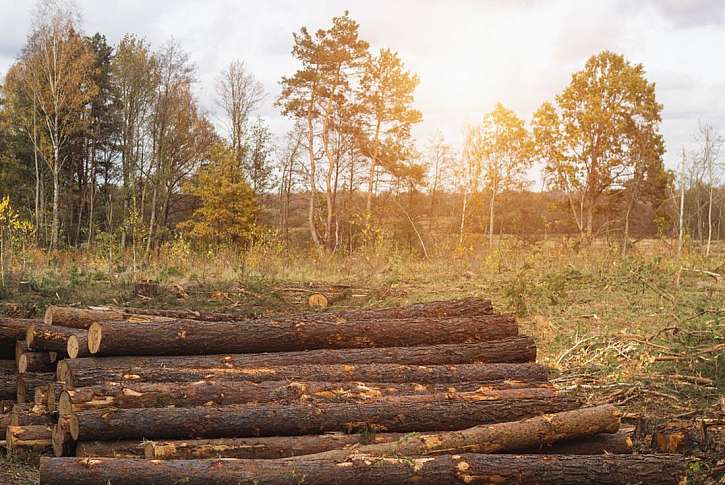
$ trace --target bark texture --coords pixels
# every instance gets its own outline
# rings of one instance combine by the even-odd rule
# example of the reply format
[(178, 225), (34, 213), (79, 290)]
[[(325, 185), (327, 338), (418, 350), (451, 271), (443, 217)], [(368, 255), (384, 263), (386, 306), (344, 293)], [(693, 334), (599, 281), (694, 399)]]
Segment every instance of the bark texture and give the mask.
[(361, 455), (342, 463), (323, 459), (298, 460), (292, 465), (289, 460), (171, 460), (167, 461), (97, 458), (40, 458), (40, 483), (47, 485), (78, 485), (106, 483), (139, 485), (169, 483), (182, 483), (186, 485), (253, 484), (313, 483), (317, 485), (368, 485), (372, 483), (391, 485), (404, 484), (435, 485), (454, 483), (569, 485), (642, 483), (641, 484), (679, 484), (687, 476), (688, 459), (678, 455), (605, 455), (583, 456), (541, 455), (528, 456), (506, 455), (462, 454), (423, 458), (396, 458), (378, 459)]
[(330, 318), (327, 314), (308, 314), (295, 318), (277, 318), (271, 317), (231, 322), (202, 322), (190, 320), (178, 320), (137, 325), (124, 322), (97, 322), (89, 327), (88, 343), (90, 352), (95, 355), (196, 355), (234, 353), (280, 352), (332, 348), (398, 347), (490, 341), (518, 335), (517, 323), (511, 316), (487, 315), (473, 317), (441, 318), (424, 317), (400, 319), (348, 320)]
[(27, 344), (29, 348), (35, 351), (51, 351), (65, 354), (67, 350), (67, 341), (72, 336), (86, 334), (84, 330), (75, 329), (56, 325), (50, 325), (43, 323), (36, 323), (28, 327), (25, 338)]
[(14, 360), (0, 360), (0, 400), (15, 400), (17, 392), (17, 374), (16, 365)]
[(40, 452), (49, 451), (52, 447), (51, 436), (52, 430), (49, 425), (38, 425), (16, 426), (7, 426), (5, 437), (7, 449), (9, 453), (16, 453), (21, 450)]
[(36, 319), (20, 319), (16, 318), (0, 317), (0, 359), (13, 358), (15, 345), (16, 341), (24, 339), (27, 331), (28, 327), (41, 321)]
[(464, 382), (463, 389), (445, 385), (434, 385), (379, 383), (345, 383), (270, 381), (261, 383), (207, 380), (189, 383), (111, 383), (62, 391), (58, 402), (58, 412), (62, 416), (85, 410), (112, 408), (143, 408), (213, 406), (252, 403), (309, 401), (336, 402), (364, 401), (391, 396), (438, 394), (456, 395), (462, 398), (469, 396), (485, 396), (492, 399), (513, 398), (548, 398), (555, 395), (555, 391), (549, 387), (514, 389), (495, 389)]
[(80, 457), (104, 457), (127, 458), (144, 458), (144, 442), (138, 440), (133, 441), (98, 441), (80, 442), (76, 443), (75, 456)]
[(37, 387), (42, 386), (46, 386), (54, 382), (56, 377), (56, 373), (40, 373), (29, 372), (22, 374), (18, 374), (16, 378), (16, 396), (17, 402), (22, 403), (32, 400), (34, 397), (34, 392)]
[(30, 372), (56, 372), (55, 356), (48, 352), (24, 352), (19, 357), (17, 365), (19, 374), (24, 374)]
[(474, 364), (417, 366), (393, 364), (327, 365), (306, 365), (271, 367), (241, 368), (211, 368), (207, 369), (187, 368), (144, 367), (127, 370), (120, 369), (90, 368), (70, 370), (74, 361), (62, 361), (58, 367), (58, 379), (71, 388), (91, 386), (101, 382), (192, 382), (207, 379), (243, 381), (256, 382), (290, 380), (336, 382), (372, 382), (438, 384), (450, 383), (507, 381), (541, 383), (547, 381), (547, 370), (543, 365), (533, 363), (513, 364)]
[(492, 400), (484, 397), (479, 400), (469, 399), (443, 399), (431, 400), (431, 396), (405, 396), (362, 403), (254, 404), (214, 407), (132, 409), (82, 411), (71, 415), (70, 432), (76, 441), (123, 439), (170, 439), (300, 435), (342, 431), (350, 433), (364, 431), (413, 432), (439, 430), (458, 430), (484, 423), (512, 421), (541, 414), (558, 412), (578, 408), (579, 402), (562, 396), (543, 399), (508, 399)]

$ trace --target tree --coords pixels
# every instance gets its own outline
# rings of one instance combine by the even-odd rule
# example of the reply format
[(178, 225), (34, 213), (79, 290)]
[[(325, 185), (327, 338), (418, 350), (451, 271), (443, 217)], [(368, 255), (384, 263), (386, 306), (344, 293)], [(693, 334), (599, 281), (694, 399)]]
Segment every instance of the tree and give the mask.
[(403, 63), (398, 54), (388, 49), (382, 49), (377, 56), (371, 56), (366, 63), (359, 87), (359, 113), (362, 119), (361, 128), (361, 152), (370, 159), (366, 208), (367, 217), (371, 216), (377, 169), (381, 167), (389, 172), (394, 172), (398, 164), (411, 158), (410, 138), (412, 126), (423, 119), (419, 111), (412, 108), (413, 93), (419, 82), (418, 76), (405, 70)]
[[(368, 43), (358, 37), (359, 25), (345, 12), (343, 16), (333, 18), (333, 24), (328, 30), (320, 29), (312, 35), (305, 26), (294, 37), (293, 55), (303, 65), (291, 76), (282, 78), (282, 92), (277, 102), (284, 115), (304, 122), (308, 160), (307, 175), (309, 191), (308, 226), (314, 243), (334, 250), (338, 243), (336, 198), (342, 158), (350, 153), (351, 136), (354, 130), (350, 123), (354, 121), (354, 93), (353, 79), (361, 69), (367, 58)], [(318, 161), (326, 161), (326, 169), (322, 174), (326, 209), (323, 234), (317, 229), (315, 212), (318, 178)]]
[(429, 192), (430, 196), (430, 208), (429, 212), (430, 224), (430, 229), (433, 230), (437, 220), (437, 207), (439, 192), (444, 191), (449, 188), (454, 175), (455, 155), (452, 148), (445, 140), (441, 132), (437, 132), (435, 136), (430, 139), (427, 151), (427, 159), (430, 172)]
[[(663, 147), (659, 130), (662, 106), (656, 100), (654, 84), (647, 81), (642, 64), (633, 65), (620, 55), (605, 51), (590, 58), (582, 71), (574, 73), (570, 83), (564, 91), (556, 97), (556, 106), (546, 102), (536, 113), (533, 122), (538, 156), (546, 162), (546, 174), (551, 187), (565, 191), (569, 197), (571, 209), (580, 232), (588, 238), (592, 238), (595, 212), (601, 202), (603, 194), (615, 187), (622, 187), (625, 181), (633, 176), (638, 158), (637, 147), (650, 146)], [(663, 156), (661, 152), (651, 154), (650, 158)]]
[(705, 252), (706, 256), (710, 256), (713, 226), (713, 214), (714, 192), (717, 174), (717, 168), (720, 151), (725, 140), (715, 132), (714, 128), (709, 124), (701, 123), (699, 127), (696, 139), (700, 145), (700, 151), (698, 159), (699, 168), (707, 179), (707, 186), (708, 198), (707, 205), (708, 209), (707, 218), (707, 240)]
[(94, 81), (95, 55), (77, 31), (76, 16), (61, 4), (54, 2), (40, 3), (37, 26), (30, 36), (17, 63), (9, 71), (6, 82), (9, 90), (20, 92), (33, 101), (33, 106), (41, 120), (39, 124), (47, 136), (49, 146), (43, 156), (52, 174), (53, 188), (52, 220), (50, 245), (51, 249), (57, 248), (60, 225), (59, 207), (60, 203), (60, 174), (68, 159), (65, 149), (72, 135), (85, 129), (88, 117), (84, 114), (98, 90)]
[(210, 148), (204, 164), (198, 169), (193, 179), (183, 185), (184, 193), (193, 196), (199, 203), (189, 220), (179, 224), (179, 228), (187, 232), (191, 238), (201, 243), (210, 244), (228, 243), (237, 245), (248, 243), (254, 233), (254, 223), (257, 211), (255, 194), (236, 168), (237, 161), (232, 149), (225, 147), (223, 143), (217, 141)]
[(232, 151), (241, 169), (245, 156), (247, 137), (247, 123), (251, 114), (264, 97), (264, 90), (262, 85), (247, 68), (243, 61), (233, 61), (221, 74), (217, 81), (217, 103), (222, 110), (226, 118), (225, 122)]
[(260, 117), (249, 131), (246, 142), (247, 152), (244, 157), (244, 171), (251, 186), (254, 192), (259, 195), (272, 188), (275, 182), (274, 179), (273, 154), (274, 148), (272, 144), (272, 134), (268, 127)]
[(478, 187), (478, 178), (489, 194), (489, 215), (488, 219), (489, 235), (489, 245), (493, 245), (495, 207), (497, 195), (504, 191), (520, 188), (524, 185), (526, 171), (532, 164), (532, 146), (530, 138), (522, 120), (500, 103), (497, 103), (492, 111), (485, 116), (481, 125), (470, 130), (466, 139), (466, 152), (469, 162), (475, 166), (472, 171)]

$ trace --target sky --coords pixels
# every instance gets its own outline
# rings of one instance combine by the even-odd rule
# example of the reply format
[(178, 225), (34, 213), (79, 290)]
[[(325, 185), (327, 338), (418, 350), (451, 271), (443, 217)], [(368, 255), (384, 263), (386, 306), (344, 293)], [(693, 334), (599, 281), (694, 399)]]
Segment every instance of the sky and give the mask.
[[(243, 60), (263, 85), (267, 94), (258, 112), (281, 137), (290, 126), (274, 106), (281, 76), (292, 74), (297, 66), (291, 55), (292, 34), (304, 25), (311, 29), (328, 28), (332, 18), (347, 10), (360, 24), (360, 36), (371, 43), (371, 49), (389, 48), (397, 51), (409, 69), (419, 75), (421, 81), (415, 96), (415, 106), (423, 113), (423, 122), (413, 131), (421, 151), (438, 131), (457, 149), (461, 145), (465, 126), (478, 122), (499, 101), (527, 120), (545, 100), (551, 100), (567, 86), (573, 72), (582, 69), (588, 57), (606, 49), (621, 53), (631, 62), (644, 64), (648, 80), (656, 83), (658, 101), (664, 105), (662, 129), (666, 144), (665, 165), (676, 168), (682, 147), (693, 148), (699, 123), (709, 123), (725, 136), (725, 64), (721, 59), (725, 40), (725, 0), (550, 0), (546, 1), (500, 0), (277, 0), (259, 1), (223, 0), (75, 0), (81, 12), (84, 33), (102, 32), (114, 44), (126, 33), (136, 33), (158, 48), (173, 37), (189, 54), (197, 69), (196, 95), (211, 118), (219, 123), (219, 113), (214, 101), (216, 76), (233, 60)], [(0, 0), (0, 77), (15, 60), (29, 32), (34, 2), (30, 0)]]

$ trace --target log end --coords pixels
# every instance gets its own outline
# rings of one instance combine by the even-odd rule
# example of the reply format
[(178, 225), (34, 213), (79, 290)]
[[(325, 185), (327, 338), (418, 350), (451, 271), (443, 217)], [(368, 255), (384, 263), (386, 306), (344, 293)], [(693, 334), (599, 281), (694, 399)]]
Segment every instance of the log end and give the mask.
[(43, 320), (45, 324), (52, 325), (53, 323), (53, 315), (54, 309), (55, 307), (53, 305), (49, 305), (44, 314)]
[(57, 401), (57, 409), (58, 413), (61, 417), (65, 416), (69, 416), (73, 414), (72, 405), (72, 400), (70, 394), (65, 390), (61, 392), (59, 397)]
[(324, 294), (320, 293), (314, 293), (308, 297), (308, 302), (307, 302), (310, 307), (323, 309), (327, 308), (330, 304), (329, 300)]
[(75, 414), (71, 414), (68, 420), (68, 426), (71, 436), (74, 441), (77, 441), (79, 437), (80, 425), (77, 417)]
[(78, 338), (73, 335), (67, 339), (66, 348), (69, 358), (74, 359), (78, 357), (80, 349), (80, 344)]
[(18, 371), (18, 373), (23, 374), (27, 372), (28, 364), (28, 356), (25, 352), (19, 356), (17, 363)]
[(35, 324), (31, 324), (27, 329), (26, 331), (26, 335), (25, 340), (28, 347), (32, 348), (32, 345), (34, 340), (35, 328)]
[(71, 386), (70, 380), (70, 373), (69, 369), (68, 364), (65, 360), (61, 360), (57, 365), (56, 372), (56, 377), (58, 381), (66, 384), (66, 386)]
[(100, 346), (102, 337), (102, 327), (99, 323), (95, 322), (90, 325), (88, 332), (88, 349), (91, 354), (96, 354), (100, 350)]
[(54, 454), (58, 457), (67, 456), (72, 456), (73, 454), (74, 443), (67, 429), (60, 422), (54, 426), (52, 430), (51, 440)]

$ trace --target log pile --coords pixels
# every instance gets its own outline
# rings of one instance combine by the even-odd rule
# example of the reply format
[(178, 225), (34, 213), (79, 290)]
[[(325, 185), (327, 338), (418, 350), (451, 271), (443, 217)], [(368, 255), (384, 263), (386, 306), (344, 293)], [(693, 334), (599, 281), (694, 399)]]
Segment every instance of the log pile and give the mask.
[(535, 341), (520, 334), (514, 318), (494, 313), (488, 300), (470, 298), (387, 309), (308, 313), (249, 318), (226, 314), (107, 307), (93, 308), (49, 307), (43, 321), (26, 321), (7, 341), (19, 341), (16, 362), (0, 365), (0, 393), (12, 384), (18, 402), (9, 413), (0, 414), (8, 451), (31, 450), (56, 456), (41, 458), (41, 483), (328, 483), (468, 483), (478, 481), (502, 483), (677, 483), (686, 475), (688, 463), (680, 454), (633, 455), (631, 433), (620, 429), (620, 414), (614, 406), (583, 407), (576, 399), (560, 395), (548, 381), (547, 368), (537, 363)]

